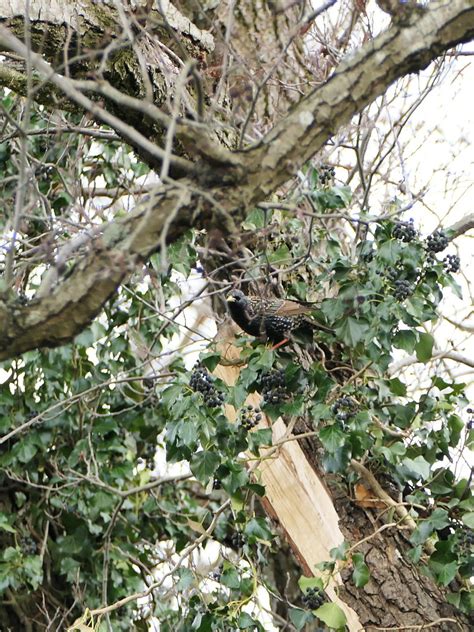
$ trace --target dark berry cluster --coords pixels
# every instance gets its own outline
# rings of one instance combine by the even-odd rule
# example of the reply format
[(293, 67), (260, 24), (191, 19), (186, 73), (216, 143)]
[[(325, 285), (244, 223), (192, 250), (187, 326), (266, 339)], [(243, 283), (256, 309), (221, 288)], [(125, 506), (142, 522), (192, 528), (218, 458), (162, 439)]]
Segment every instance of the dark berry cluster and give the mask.
[(331, 408), (333, 413), (339, 421), (346, 421), (355, 415), (358, 409), (357, 403), (347, 396), (342, 397), (337, 399)]
[(459, 272), (460, 268), (460, 258), (456, 255), (447, 255), (443, 260), (444, 267), (447, 272), (451, 273), (455, 273)]
[(217, 582), (218, 582), (221, 580), (222, 572), (222, 568), (218, 568), (218, 569), (212, 572), (211, 574), (211, 578)]
[(324, 185), (331, 181), (335, 176), (335, 168), (329, 165), (322, 164), (319, 169), (319, 179), (321, 184)]
[(432, 234), (427, 237), (426, 244), (427, 250), (430, 252), (435, 253), (443, 251), (448, 245), (448, 239), (443, 231), (438, 229)]
[(22, 536), (19, 542), (21, 549), (24, 555), (34, 555), (37, 551), (37, 545), (35, 541), (29, 536)]
[(234, 548), (241, 548), (245, 543), (245, 539), (244, 535), (240, 532), (234, 532), (231, 537), (230, 540), (231, 546)]
[(224, 397), (223, 393), (217, 390), (214, 384), (214, 378), (209, 373), (206, 368), (198, 364), (193, 370), (190, 380), (190, 385), (191, 389), (197, 392), (201, 392), (203, 394), (204, 402), (208, 407), (217, 407), (222, 405), (224, 401)]
[(467, 408), (467, 412), (469, 416), (469, 418), (467, 424), (466, 423), (466, 428), (468, 431), (474, 428), (474, 409), (472, 408)]
[(216, 477), (213, 480), (213, 488), (214, 490), (218, 490), (222, 489), (222, 483), (220, 479)]
[(472, 557), (474, 554), (474, 531), (471, 529), (466, 529), (461, 532), (459, 536), (459, 551), (461, 556), (466, 559)]
[(273, 370), (263, 375), (260, 382), (263, 399), (265, 404), (276, 404), (280, 403), (287, 398), (287, 391), (285, 383), (285, 373), (283, 369), (279, 369), (277, 370)]
[(324, 593), (320, 589), (316, 588), (308, 588), (302, 598), (302, 600), (304, 607), (313, 610), (319, 608), (325, 601)]
[(246, 430), (250, 430), (258, 424), (262, 420), (262, 415), (260, 409), (252, 406), (248, 405), (240, 411), (239, 418), (239, 422), (242, 428)]
[(414, 226), (414, 221), (411, 217), (408, 222), (404, 222), (400, 221), (396, 222), (394, 227), (392, 233), (395, 238), (407, 243), (412, 241), (417, 237), (417, 232)]
[(393, 282), (394, 281), (398, 280), (400, 276), (402, 273), (401, 269), (399, 269), (392, 267), (388, 267), (385, 272), (384, 276)]
[(398, 279), (394, 281), (394, 295), (397, 300), (401, 301), (413, 294), (414, 289), (412, 285), (409, 281), (402, 279)]

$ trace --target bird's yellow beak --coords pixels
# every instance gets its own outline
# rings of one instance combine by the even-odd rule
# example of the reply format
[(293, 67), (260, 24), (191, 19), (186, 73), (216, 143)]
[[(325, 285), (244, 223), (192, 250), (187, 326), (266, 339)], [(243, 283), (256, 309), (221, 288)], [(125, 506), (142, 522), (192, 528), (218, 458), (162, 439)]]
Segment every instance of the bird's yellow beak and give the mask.
[(236, 301), (235, 297), (230, 294), (226, 297), (226, 301), (229, 302), (236, 302)]

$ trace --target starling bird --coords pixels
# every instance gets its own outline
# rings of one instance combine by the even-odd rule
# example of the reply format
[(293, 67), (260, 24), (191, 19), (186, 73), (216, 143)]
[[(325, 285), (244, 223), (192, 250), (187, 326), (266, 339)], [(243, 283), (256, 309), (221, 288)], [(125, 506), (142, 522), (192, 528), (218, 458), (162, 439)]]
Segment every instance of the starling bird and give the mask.
[(327, 331), (332, 331), (307, 317), (313, 308), (310, 304), (276, 298), (266, 299), (258, 297), (247, 296), (239, 290), (233, 290), (227, 297), (227, 302), (232, 319), (248, 334), (257, 337), (263, 336), (279, 346), (288, 340), (291, 333), (297, 331), (310, 331), (315, 328)]

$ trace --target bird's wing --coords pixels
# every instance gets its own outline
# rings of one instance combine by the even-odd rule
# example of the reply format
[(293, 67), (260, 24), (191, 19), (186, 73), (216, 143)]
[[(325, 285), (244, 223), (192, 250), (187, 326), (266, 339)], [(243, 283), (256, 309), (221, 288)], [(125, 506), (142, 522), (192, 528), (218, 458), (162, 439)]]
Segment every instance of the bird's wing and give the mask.
[(302, 314), (309, 314), (313, 309), (309, 306), (295, 301), (287, 300), (276, 300), (275, 303), (274, 313), (277, 315), (286, 316), (294, 316)]

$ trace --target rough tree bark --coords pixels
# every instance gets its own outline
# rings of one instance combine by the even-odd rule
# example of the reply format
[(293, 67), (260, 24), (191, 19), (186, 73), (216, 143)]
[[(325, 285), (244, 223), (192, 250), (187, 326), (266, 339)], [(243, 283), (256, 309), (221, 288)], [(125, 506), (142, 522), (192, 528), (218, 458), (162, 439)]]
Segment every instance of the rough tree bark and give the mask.
[[(176, 137), (193, 150), (196, 162), (191, 163), (175, 157), (177, 167), (191, 171), (188, 176), (161, 186), (125, 220), (106, 226), (100, 240), (106, 247), (91, 248), (91, 254), (83, 258), (70, 276), (53, 287), (47, 296), (32, 301), (23, 307), (2, 302), (0, 308), (3, 325), (0, 334), (0, 361), (36, 347), (61, 344), (71, 339), (95, 317), (138, 258), (143, 260), (160, 247), (165, 220), (171, 212), (175, 220), (167, 228), (167, 240), (174, 241), (192, 225), (208, 229), (218, 225), (225, 235), (232, 235), (249, 208), (266, 198), (287, 180), (343, 125), (381, 94), (398, 78), (426, 67), (432, 59), (461, 42), (470, 40), (474, 35), (474, 5), (466, 0), (457, 0), (449, 3), (436, 3), (420, 17), (414, 14), (402, 25), (395, 25), (341, 64), (325, 84), (309, 93), (256, 144), (241, 151), (230, 151), (215, 144), (212, 137), (201, 124), (182, 121), (176, 124)], [(31, 53), (31, 61), (36, 70), (66, 93), (69, 98), (92, 112), (97, 119), (113, 126), (114, 120), (102, 107), (87, 99), (71, 80), (52, 72), (51, 66), (35, 53)], [(0, 46), (23, 56), (27, 55), (26, 47), (2, 26), (0, 30)], [(115, 122), (118, 133), (128, 138), (130, 126)], [(81, 293), (81, 309), (74, 297), (79, 287), (84, 287), (87, 295)], [(161, 163), (165, 152), (157, 151), (154, 157)], [(164, 122), (171, 120), (161, 112), (160, 117)]]

